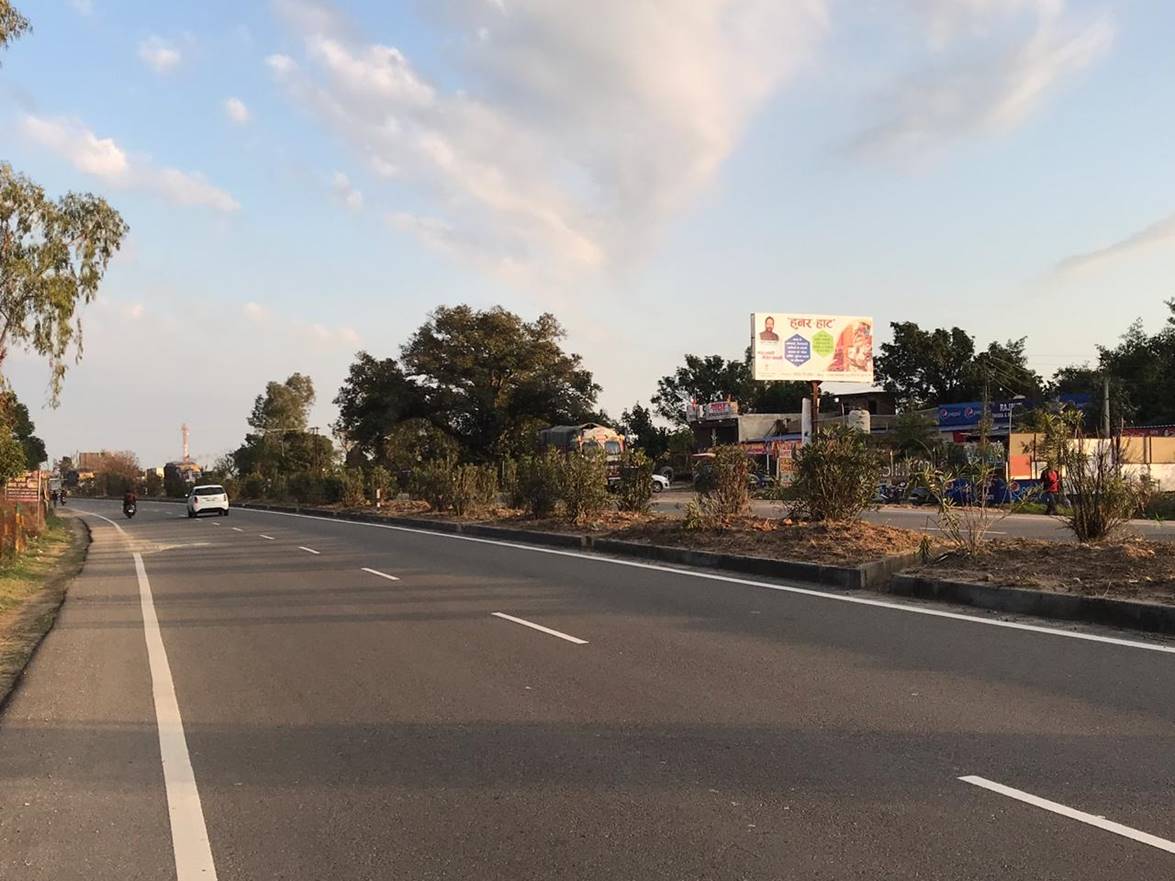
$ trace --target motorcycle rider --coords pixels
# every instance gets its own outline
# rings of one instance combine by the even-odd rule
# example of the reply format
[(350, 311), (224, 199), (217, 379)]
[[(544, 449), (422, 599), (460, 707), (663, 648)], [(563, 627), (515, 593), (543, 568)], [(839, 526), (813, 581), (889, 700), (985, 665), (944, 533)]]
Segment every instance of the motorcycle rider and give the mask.
[(132, 507), (137, 508), (137, 497), (133, 489), (128, 489), (124, 496), (123, 503), (123, 512), (125, 513)]

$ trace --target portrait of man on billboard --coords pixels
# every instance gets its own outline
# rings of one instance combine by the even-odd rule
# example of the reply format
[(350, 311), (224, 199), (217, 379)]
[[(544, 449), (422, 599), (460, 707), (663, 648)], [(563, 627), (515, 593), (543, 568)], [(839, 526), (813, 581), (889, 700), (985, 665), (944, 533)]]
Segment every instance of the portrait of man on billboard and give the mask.
[(763, 330), (759, 334), (759, 340), (766, 342), (778, 342), (779, 338), (774, 329), (774, 318), (768, 315), (764, 320)]

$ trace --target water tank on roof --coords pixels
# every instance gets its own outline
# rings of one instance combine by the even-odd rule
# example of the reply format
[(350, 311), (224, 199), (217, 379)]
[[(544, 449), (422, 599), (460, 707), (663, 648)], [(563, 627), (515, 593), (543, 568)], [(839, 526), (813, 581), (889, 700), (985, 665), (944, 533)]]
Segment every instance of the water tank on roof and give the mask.
[(871, 430), (871, 416), (868, 410), (860, 409), (849, 411), (846, 417), (845, 424), (868, 435)]

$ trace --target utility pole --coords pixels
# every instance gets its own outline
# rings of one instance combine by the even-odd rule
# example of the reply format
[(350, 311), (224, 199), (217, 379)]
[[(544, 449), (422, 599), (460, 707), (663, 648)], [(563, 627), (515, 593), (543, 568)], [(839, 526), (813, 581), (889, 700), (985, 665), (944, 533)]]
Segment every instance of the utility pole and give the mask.
[(820, 399), (821, 382), (814, 379), (811, 383), (811, 438), (813, 443), (817, 439)]
[(1103, 435), (1107, 440), (1111, 435), (1110, 395), (1110, 384), (1109, 375), (1103, 376)]

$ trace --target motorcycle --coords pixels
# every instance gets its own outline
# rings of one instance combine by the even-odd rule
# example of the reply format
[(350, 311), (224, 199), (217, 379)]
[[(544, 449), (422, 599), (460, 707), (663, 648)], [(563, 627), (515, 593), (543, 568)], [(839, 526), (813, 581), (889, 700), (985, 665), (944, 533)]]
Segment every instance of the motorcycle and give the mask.
[(124, 505), (123, 512), (127, 519), (134, 518), (137, 508), (134, 503)]

